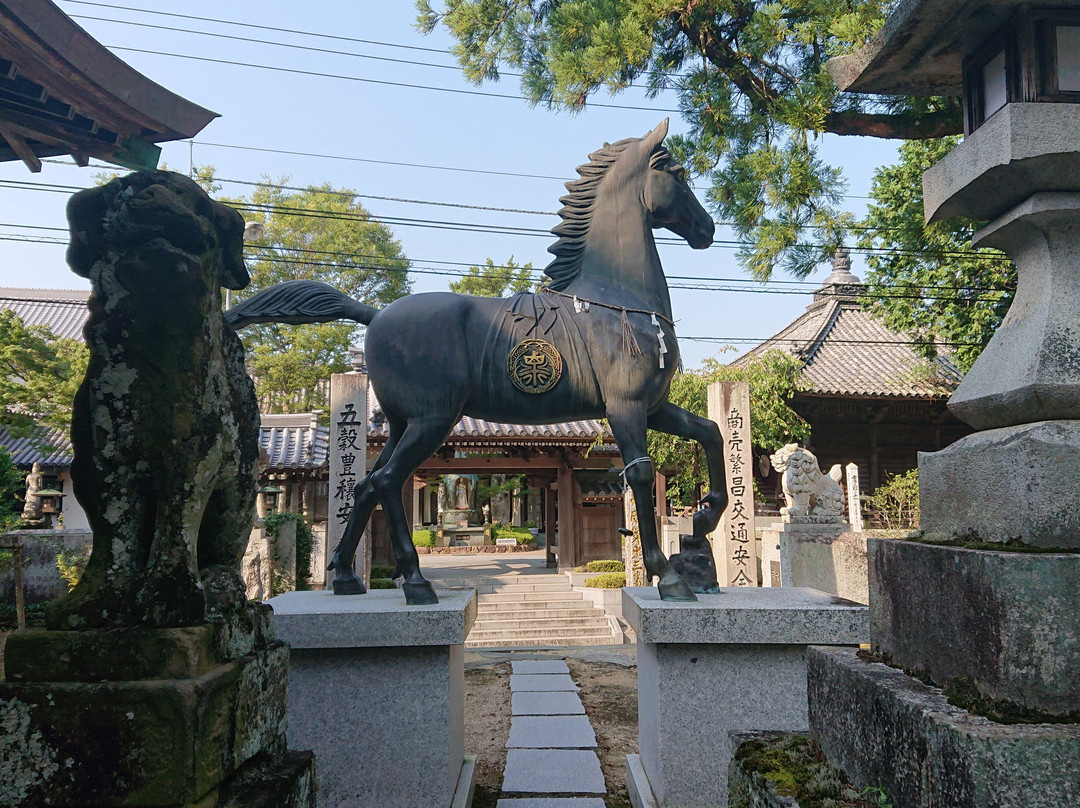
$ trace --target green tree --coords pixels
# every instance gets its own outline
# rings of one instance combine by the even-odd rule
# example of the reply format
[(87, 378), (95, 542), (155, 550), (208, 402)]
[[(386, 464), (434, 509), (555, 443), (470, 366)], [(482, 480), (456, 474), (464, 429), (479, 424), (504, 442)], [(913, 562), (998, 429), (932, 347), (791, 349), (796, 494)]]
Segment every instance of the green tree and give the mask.
[(450, 291), (462, 294), (498, 298), (530, 290), (533, 284), (531, 275), (532, 267), (531, 262), (518, 266), (512, 255), (504, 264), (496, 265), (491, 258), (486, 258), (484, 267), (470, 265), (467, 276), (449, 283)]
[(10, 456), (4, 448), (0, 446), (0, 535), (13, 527), (19, 520), (23, 506), (22, 495), (24, 491), (24, 480), (22, 472), (13, 464)]
[(0, 310), (0, 422), (18, 436), (44, 437), (38, 427), (68, 430), (70, 426), (72, 402), (86, 370), (88, 352), (85, 345), (75, 340), (55, 337), (45, 326), (26, 326), (20, 317), (11, 310)]
[(519, 70), (521, 91), (530, 101), (562, 109), (579, 110), (601, 88), (615, 94), (635, 83), (644, 83), (651, 95), (672, 88), (691, 132), (668, 142), (676, 157), (711, 182), (710, 199), (716, 213), (730, 221), (747, 244), (739, 258), (755, 277), (766, 280), (777, 267), (801, 277), (832, 256), (851, 220), (836, 208), (845, 186), (841, 170), (824, 163), (818, 156), (816, 136), (821, 133), (898, 138), (927, 138), (959, 133), (962, 127), (959, 99), (885, 97), (839, 94), (824, 65), (831, 56), (849, 52), (864, 44), (882, 25), (890, 0), (794, 0), (788, 3), (723, 0), (560, 0), (445, 0), (438, 11), (426, 0), (417, 0), (419, 29), (429, 32), (442, 24), (456, 41), (453, 51), (467, 79), (477, 83), (499, 79), (502, 69)]
[(867, 228), (857, 244), (872, 251), (866, 260), (870, 270), (866, 277), (871, 312), (892, 329), (911, 335), (917, 350), (930, 360), (941, 343), (963, 372), (969, 369), (1008, 311), (1016, 281), (1015, 265), (1000, 251), (985, 249), (973, 254), (970, 240), (978, 223), (960, 216), (929, 225), (924, 222), (921, 174), (941, 158), (955, 145), (955, 138), (908, 142), (901, 146), (899, 163), (878, 169), (873, 178), (871, 194), (873, 201), (862, 224)]
[[(756, 450), (772, 451), (787, 443), (804, 440), (810, 433), (810, 425), (787, 404), (793, 395), (803, 387), (798, 373), (803, 365), (796, 359), (781, 350), (771, 350), (739, 367), (722, 364), (716, 359), (707, 359), (701, 370), (676, 374), (671, 385), (669, 401), (701, 416), (707, 416), (707, 387), (714, 381), (747, 381), (750, 389), (751, 443)], [(668, 479), (668, 497), (681, 505), (692, 505), (698, 500), (708, 481), (704, 454), (697, 442), (691, 442), (662, 433), (649, 431), (649, 453), (659, 468), (677, 469)]]
[[(247, 221), (259, 221), (265, 229), (261, 239), (249, 245), (247, 265), (252, 278), (250, 286), (236, 294), (237, 301), (279, 282), (295, 279), (323, 280), (349, 296), (379, 307), (407, 294), (412, 286), (407, 274), (409, 264), (390, 228), (372, 219), (351, 190), (337, 190), (326, 184), (297, 190), (284, 188), (284, 181), (261, 185), (247, 198), (221, 200), (236, 207)], [(348, 348), (359, 340), (359, 328), (352, 324), (331, 323), (304, 325), (267, 324), (247, 327), (242, 335), (248, 351), (249, 364), (264, 412), (303, 411), (327, 407), (325, 381), (332, 374), (350, 369)]]

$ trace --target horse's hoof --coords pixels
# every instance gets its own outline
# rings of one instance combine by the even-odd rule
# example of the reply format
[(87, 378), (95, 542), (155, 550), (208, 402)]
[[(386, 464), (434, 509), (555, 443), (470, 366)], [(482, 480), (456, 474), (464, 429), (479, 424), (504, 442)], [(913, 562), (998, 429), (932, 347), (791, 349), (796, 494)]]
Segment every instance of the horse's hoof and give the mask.
[(696, 602), (697, 598), (683, 579), (672, 569), (661, 578), (657, 586), (662, 601), (673, 602)]
[(355, 575), (345, 578), (341, 578), (333, 580), (333, 591), (335, 595), (357, 595), (364, 594), (366, 590), (359, 578)]
[(433, 587), (429, 581), (423, 580), (419, 582), (403, 582), (401, 587), (404, 592), (407, 605), (433, 605), (439, 602)]

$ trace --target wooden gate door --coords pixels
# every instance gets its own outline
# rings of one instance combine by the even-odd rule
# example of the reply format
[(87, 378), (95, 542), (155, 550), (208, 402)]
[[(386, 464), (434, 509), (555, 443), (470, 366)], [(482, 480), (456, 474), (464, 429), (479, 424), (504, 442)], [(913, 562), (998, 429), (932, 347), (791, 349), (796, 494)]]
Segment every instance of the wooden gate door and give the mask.
[(622, 510), (620, 506), (598, 503), (584, 503), (578, 506), (579, 519), (577, 535), (579, 543), (578, 563), (583, 564), (595, 560), (622, 558), (621, 537), (617, 530), (622, 526)]

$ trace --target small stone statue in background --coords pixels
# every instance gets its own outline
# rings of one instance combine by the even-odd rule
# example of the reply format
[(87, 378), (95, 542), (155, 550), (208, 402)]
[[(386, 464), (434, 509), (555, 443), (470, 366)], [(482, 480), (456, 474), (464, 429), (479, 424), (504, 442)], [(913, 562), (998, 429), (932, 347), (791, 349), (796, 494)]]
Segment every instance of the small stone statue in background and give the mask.
[(42, 499), (36, 493), (44, 488), (44, 480), (40, 463), (34, 462), (31, 473), (26, 476), (26, 491), (23, 510), (21, 516), (23, 522), (29, 527), (47, 527), (47, 517), (43, 511)]
[(817, 459), (813, 454), (795, 444), (788, 444), (769, 457), (772, 465), (782, 476), (782, 486), (787, 505), (779, 511), (786, 522), (844, 523), (845, 496), (840, 483), (842, 476), (841, 466), (837, 464), (832, 467), (827, 475), (821, 472)]

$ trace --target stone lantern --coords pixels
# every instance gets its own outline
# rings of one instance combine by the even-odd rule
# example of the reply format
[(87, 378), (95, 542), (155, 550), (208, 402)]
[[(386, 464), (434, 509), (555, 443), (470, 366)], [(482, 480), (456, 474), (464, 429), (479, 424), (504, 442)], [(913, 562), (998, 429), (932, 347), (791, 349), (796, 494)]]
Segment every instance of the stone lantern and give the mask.
[(1018, 288), (1009, 314), (948, 403), (951, 412), (977, 429), (986, 430), (920, 461), (923, 525), (930, 532), (975, 534), (984, 541), (1018, 540), (1050, 547), (1080, 546), (1080, 510), (1072, 506), (1080, 494), (1080, 241), (1080, 2), (1044, 4), (1037, 8), (1001, 0), (956, 3), (943, 0), (902, 2), (876, 38), (859, 52), (832, 60), (828, 65), (841, 89), (858, 93), (963, 96), (966, 139), (923, 175), (925, 214), (930, 223), (958, 214), (987, 222), (973, 237), (973, 246), (1003, 249), (1018, 265)]
[[(1080, 804), (1080, 499), (1080, 6), (1051, 3), (1036, 8), (999, 0), (902, 0), (879, 33), (862, 51), (830, 61), (829, 68), (842, 90), (891, 95), (963, 96), (966, 138), (923, 176), (926, 220), (962, 215), (987, 222), (973, 237), (973, 245), (1000, 248), (1018, 264), (1018, 289), (1004, 322), (949, 401), (950, 411), (979, 430), (941, 451), (919, 454), (922, 535), (903, 540), (868, 538), (870, 638), (877, 662), (843, 649), (809, 649), (807, 656), (810, 731), (825, 753), (858, 786), (880, 786), (894, 806), (972, 808), (992, 805), (1034, 808)], [(1017, 723), (998, 723), (1009, 713)]]

